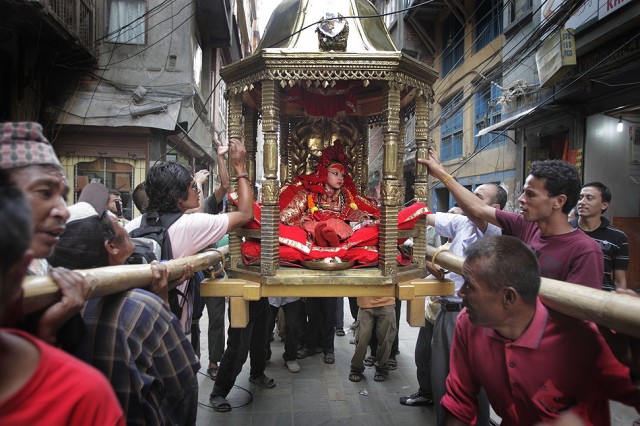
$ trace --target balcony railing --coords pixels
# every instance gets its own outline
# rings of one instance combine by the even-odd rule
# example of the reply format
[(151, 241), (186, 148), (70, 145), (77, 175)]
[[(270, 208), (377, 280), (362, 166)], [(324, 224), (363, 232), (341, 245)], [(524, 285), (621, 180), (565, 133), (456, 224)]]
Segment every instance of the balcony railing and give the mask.
[(89, 50), (93, 50), (95, 38), (95, 6), (93, 0), (40, 0), (40, 2), (45, 9), (57, 21), (75, 38)]

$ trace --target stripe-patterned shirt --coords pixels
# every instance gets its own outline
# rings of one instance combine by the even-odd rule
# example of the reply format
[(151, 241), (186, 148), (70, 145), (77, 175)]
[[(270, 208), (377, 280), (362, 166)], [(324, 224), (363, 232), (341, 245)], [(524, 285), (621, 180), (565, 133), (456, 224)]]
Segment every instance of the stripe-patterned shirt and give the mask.
[[(609, 291), (615, 290), (613, 270), (627, 270), (629, 258), (628, 257), (628, 243), (626, 234), (611, 225), (607, 218), (601, 216), (601, 223), (599, 227), (591, 232), (583, 230), (584, 233), (596, 241), (600, 246), (603, 252), (604, 258), (604, 273), (602, 289)], [(571, 222), (572, 226), (578, 227), (577, 219)]]

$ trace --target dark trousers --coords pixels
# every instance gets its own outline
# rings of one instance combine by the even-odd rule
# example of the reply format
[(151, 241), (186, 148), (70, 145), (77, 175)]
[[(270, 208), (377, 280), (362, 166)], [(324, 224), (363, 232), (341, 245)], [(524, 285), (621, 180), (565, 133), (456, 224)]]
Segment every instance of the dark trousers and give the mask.
[(357, 297), (349, 297), (349, 302), (350, 312), (354, 321), (358, 320), (358, 312), (359, 308), (357, 302)]
[(433, 333), (433, 324), (425, 320), (425, 326), (420, 328), (415, 347), (415, 357), (416, 373), (419, 386), (419, 390), (420, 394), (428, 398), (433, 398), (433, 388), (431, 378), (431, 362), (432, 354), (431, 345)]
[(343, 297), (339, 297), (337, 298), (336, 299), (336, 305), (335, 328), (337, 329), (343, 329), (344, 327), (344, 299)]
[(305, 341), (305, 346), (310, 349), (321, 346), (324, 354), (334, 353), (334, 339), (335, 327), (334, 327), (336, 311), (336, 297), (329, 298), (306, 298), (306, 312), (308, 317), (307, 330)]
[[(287, 361), (296, 360), (297, 344), (300, 333), (300, 326), (302, 318), (302, 314), (304, 306), (302, 300), (297, 300), (281, 306), (284, 313), (285, 321), (285, 335), (283, 360)], [(269, 331), (273, 330), (275, 326), (275, 321), (280, 308), (270, 304)], [(267, 352), (270, 358), (271, 352), (269, 339), (267, 339)]]
[(249, 302), (249, 322), (245, 328), (228, 328), (227, 347), (223, 354), (219, 367), (217, 378), (211, 395), (226, 397), (232, 388), (249, 354), (251, 366), (250, 373), (251, 378), (263, 375), (266, 364), (266, 346), (268, 339), (268, 327), (269, 305), (267, 298), (262, 298), (258, 301)]

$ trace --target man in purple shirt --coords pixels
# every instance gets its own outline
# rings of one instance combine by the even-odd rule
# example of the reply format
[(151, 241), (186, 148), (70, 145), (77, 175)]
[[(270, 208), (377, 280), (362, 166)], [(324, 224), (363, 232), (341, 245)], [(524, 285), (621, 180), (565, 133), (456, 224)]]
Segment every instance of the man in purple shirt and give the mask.
[(504, 235), (510, 235), (518, 238), (527, 244), (536, 254), (543, 277), (584, 285), (600, 289), (604, 268), (604, 259), (598, 244), (579, 230), (573, 228), (568, 222), (567, 215), (578, 199), (581, 183), (578, 173), (574, 166), (558, 160), (547, 160), (533, 163), (523, 188), (523, 193), (518, 199), (520, 206), (520, 214), (499, 210), (484, 203), (447, 173), (437, 158), (436, 152), (430, 147), (428, 157), (417, 161), (428, 166), (429, 174), (440, 180), (453, 195), (460, 206), (470, 218), (479, 219), (501, 227)]

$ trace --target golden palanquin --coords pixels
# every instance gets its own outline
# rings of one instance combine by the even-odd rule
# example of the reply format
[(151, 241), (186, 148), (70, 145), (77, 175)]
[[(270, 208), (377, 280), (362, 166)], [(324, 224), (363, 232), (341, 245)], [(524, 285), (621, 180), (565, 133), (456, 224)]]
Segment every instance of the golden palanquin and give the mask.
[[(382, 286), (376, 292), (398, 294), (397, 284), (425, 278), (426, 221), (423, 216), (411, 231), (398, 231), (398, 215), (404, 199), (403, 172), (405, 120), (409, 110), (416, 115), (415, 136), (418, 157), (426, 157), (428, 146), (429, 107), (433, 94), (431, 87), (438, 75), (432, 68), (397, 50), (375, 8), (366, 0), (346, 0), (331, 3), (306, 0), (285, 0), (275, 9), (256, 54), (223, 68), (220, 73), (226, 84), (228, 99), (228, 137), (243, 136), (247, 149), (247, 165), (252, 182), (261, 186), (261, 229), (237, 231), (230, 239), (230, 277), (263, 286), (261, 295), (345, 295), (356, 295), (365, 290), (352, 287)], [(368, 194), (369, 132), (374, 124), (382, 127), (382, 168), (380, 175), (380, 223), (377, 267), (338, 271), (323, 271), (282, 267), (279, 257), (279, 193), (282, 186), (293, 181), (294, 176), (312, 171), (323, 149), (338, 139), (342, 139), (347, 155), (351, 158), (350, 173), (360, 193)], [(246, 266), (241, 257), (242, 238), (260, 238), (260, 266)], [(409, 266), (399, 266), (397, 260), (398, 238), (413, 237), (413, 257)], [(427, 167), (418, 164), (416, 172), (415, 200), (427, 204)], [(260, 162), (256, 140), (260, 121), (264, 144)], [(434, 291), (421, 290), (413, 294), (446, 293), (440, 288)], [(231, 192), (236, 190), (236, 181), (231, 170)], [(299, 287), (324, 286), (313, 291)]]

